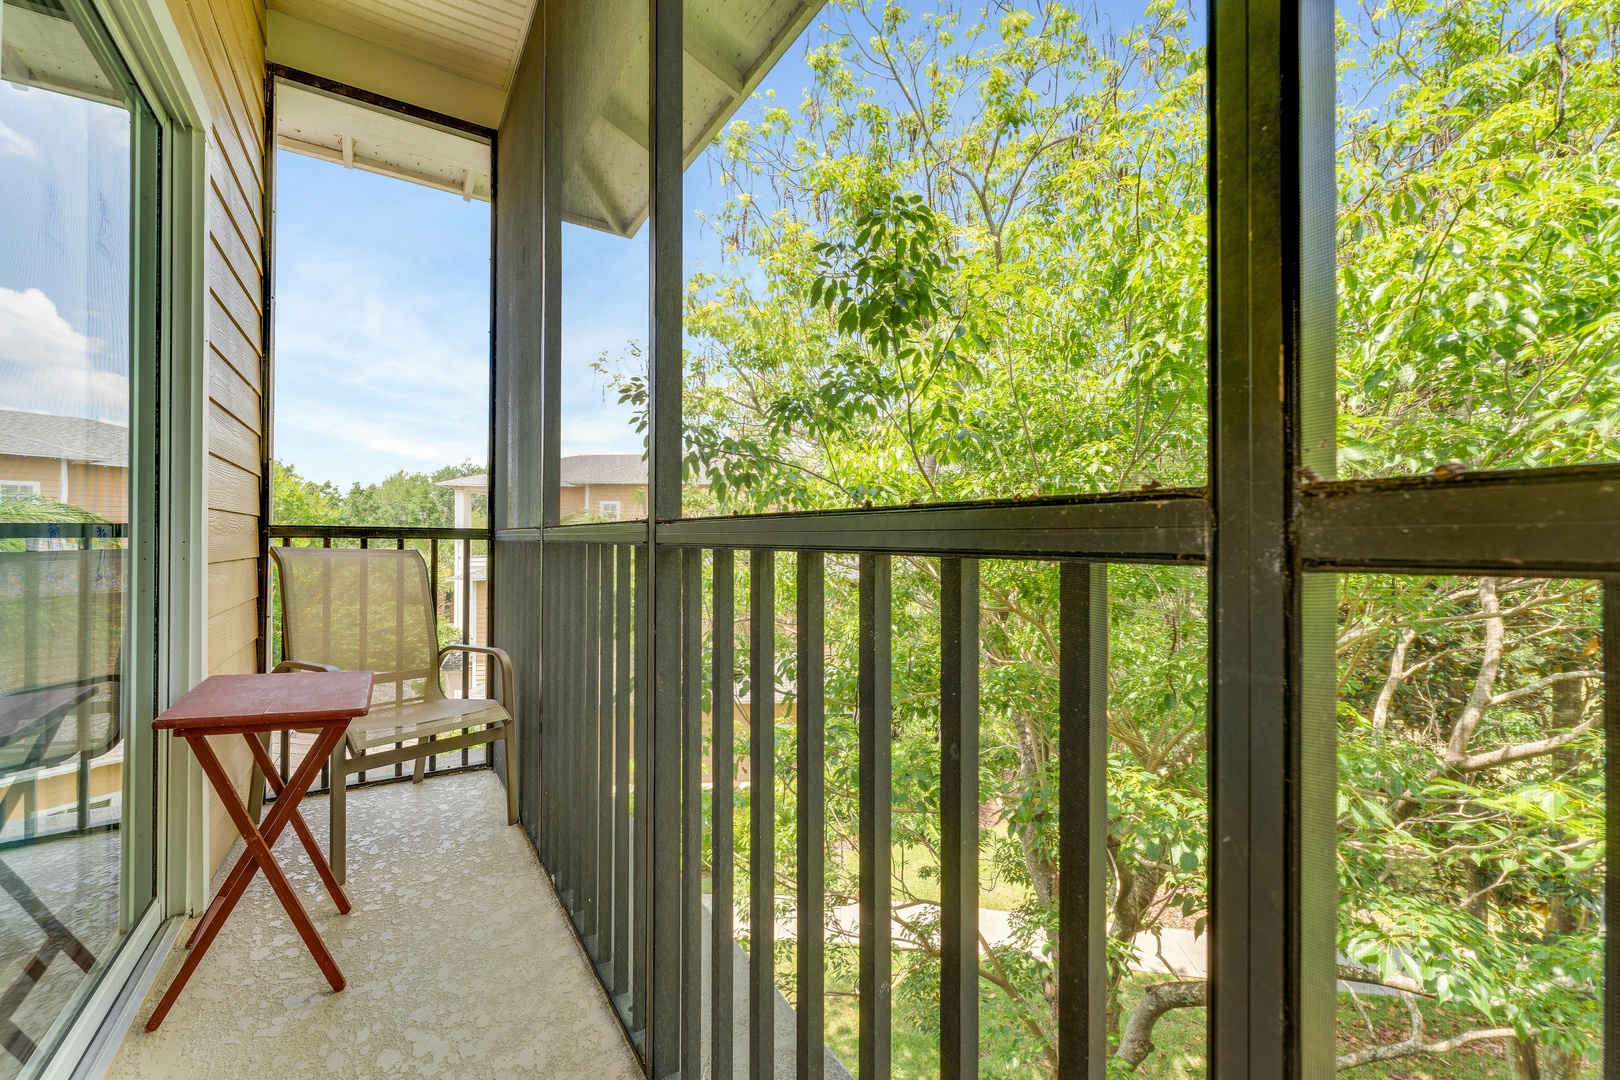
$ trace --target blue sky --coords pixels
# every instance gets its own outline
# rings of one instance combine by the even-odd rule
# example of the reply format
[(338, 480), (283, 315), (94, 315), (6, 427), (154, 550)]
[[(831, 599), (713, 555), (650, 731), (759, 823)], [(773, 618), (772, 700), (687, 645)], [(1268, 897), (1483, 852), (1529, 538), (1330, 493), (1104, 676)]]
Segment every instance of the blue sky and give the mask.
[(425, 471), (469, 459), (483, 464), (488, 456), (490, 219), (489, 204), (278, 150), (277, 169), (274, 455), (309, 478), (341, 485), (372, 482), (398, 470)]
[[(426, 471), (451, 462), (487, 460), (489, 215), (486, 204), (280, 151), (278, 158), (276, 456), (310, 478), (338, 483), (371, 482), (399, 469)], [(600, 356), (620, 365), (630, 343), (644, 344), (647, 336), (648, 229), (628, 239), (566, 224), (563, 228), (562, 453), (641, 453), (644, 438), (592, 365)], [(706, 158), (686, 172), (686, 268), (721, 269), (719, 243), (701, 219), (720, 207), (726, 196)], [(826, 40), (819, 18), (807, 35), (788, 50), (741, 114), (757, 113), (766, 94), (775, 91), (775, 103), (797, 109), (812, 78), (804, 59), (806, 45)], [(1105, 0), (1097, 9), (1119, 29), (1142, 18), (1143, 0)]]
[(123, 425), (128, 419), (130, 117), (123, 109), (0, 80), (0, 408), (88, 418)]

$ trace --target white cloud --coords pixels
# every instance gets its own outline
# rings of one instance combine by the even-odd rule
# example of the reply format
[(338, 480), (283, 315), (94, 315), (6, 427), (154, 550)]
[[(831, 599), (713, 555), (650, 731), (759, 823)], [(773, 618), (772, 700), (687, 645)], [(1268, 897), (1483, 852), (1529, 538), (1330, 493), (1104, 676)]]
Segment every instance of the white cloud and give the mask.
[(0, 121), (0, 156), (38, 157), (41, 153), (33, 141)]
[(281, 266), (276, 309), (276, 454), (307, 476), (340, 484), (373, 481), (399, 469), (427, 471), (446, 464), (486, 459), (488, 424), (488, 303), (472, 291), (435, 291), (383, 261), (345, 258), (333, 260), (302, 260)]
[(46, 294), (35, 287), (21, 292), (0, 286), (0, 407), (81, 416), (117, 423), (127, 423), (128, 401), (128, 375), (96, 367), (93, 358), (98, 342), (75, 329)]
[(484, 439), (481, 431), (468, 431), (464, 437), (446, 436), (444, 432), (425, 431), (416, 418), (397, 412), (383, 412), (380, 418), (377, 410), (369, 409), (362, 413), (335, 406), (278, 405), (278, 436), (290, 428), (368, 451), (387, 460), (379, 463), (384, 473), (413, 465), (436, 467), (468, 458), (479, 461), (484, 455)]

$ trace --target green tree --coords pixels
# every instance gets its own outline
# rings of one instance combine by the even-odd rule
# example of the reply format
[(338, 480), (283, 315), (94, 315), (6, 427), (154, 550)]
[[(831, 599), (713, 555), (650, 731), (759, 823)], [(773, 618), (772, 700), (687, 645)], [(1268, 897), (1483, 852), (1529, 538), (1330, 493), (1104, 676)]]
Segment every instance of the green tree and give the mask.
[[(1050, 3), (918, 9), (848, 0), (830, 5), (805, 55), (814, 80), (799, 103), (762, 98), (726, 127), (707, 157), (732, 196), (711, 221), (728, 259), (688, 282), (686, 462), (712, 478), (705, 513), (996, 498), (1204, 483), (1206, 471), (1206, 58), (1189, 7), (1153, 0), (1129, 27)], [(1620, 309), (1620, 202), (1608, 104), (1620, 79), (1615, 0), (1390, 0), (1340, 12), (1338, 371), (1341, 469), (1354, 475), (1566, 464), (1620, 458), (1620, 367), (1613, 314)], [(1508, 1074), (1570, 1080), (1587, 1072), (1601, 1032), (1602, 783), (1595, 591), (1584, 583), (1387, 577), (1346, 578), (1339, 600), (1340, 949), (1351, 961), (1341, 975), (1397, 994), (1410, 1025), (1341, 1023), (1340, 1069), (1505, 1045)], [(1199, 573), (1169, 567), (1111, 571), (1109, 711), (1110, 1023), (1120, 1069), (1157, 1071), (1153, 1031), (1168, 1009), (1202, 1006), (1202, 982), (1140, 977), (1140, 938), (1206, 916), (1205, 586)], [(1055, 1065), (1056, 789), (1057, 576), (1049, 566), (984, 566), (982, 801), (999, 824), (984, 837), (987, 874), (1022, 890), (1011, 942), (984, 949), (983, 976), (1020, 1019), (1032, 1059)], [(937, 595), (931, 562), (902, 559), (895, 568), (895, 839), (904, 848), (937, 853)], [(829, 790), (854, 791), (854, 611), (847, 569), (829, 565)], [(918, 947), (897, 960), (897, 994), (922, 993), (937, 931), (922, 914), (911, 925)], [(828, 834), (841, 851), (859, 844), (848, 801), (829, 800)], [(778, 794), (779, 861), (791, 850), (791, 784)], [(630, 361), (617, 380), (624, 399), (645, 408), (645, 381)], [(856, 895), (853, 867), (830, 857), (832, 894)], [(927, 899), (927, 875), (897, 885), (901, 898)], [(778, 739), (778, 775), (791, 777), (792, 753)]]
[(303, 478), (294, 468), (279, 461), (272, 461), (272, 522), (278, 524), (307, 525), (325, 525), (338, 524), (342, 518), (342, 495), (332, 483), (319, 483)]

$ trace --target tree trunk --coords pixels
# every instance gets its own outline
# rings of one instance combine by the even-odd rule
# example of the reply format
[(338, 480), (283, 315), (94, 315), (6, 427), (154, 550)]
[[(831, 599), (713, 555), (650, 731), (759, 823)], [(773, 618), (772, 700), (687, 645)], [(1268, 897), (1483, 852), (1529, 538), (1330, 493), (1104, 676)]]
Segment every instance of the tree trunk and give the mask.
[[(1037, 902), (1044, 906), (1057, 903), (1059, 892), (1059, 869), (1054, 858), (1045, 850), (1041, 840), (1043, 817), (1039, 814), (1021, 826), (1018, 833), (1026, 864)], [(1016, 717), (1019, 745), (1019, 769), (1022, 782), (1031, 785), (1038, 784), (1043, 775), (1050, 751), (1042, 734), (1035, 729), (1033, 718), (1021, 714)], [(1042, 981), (1041, 992), (1047, 1003), (1054, 1040), (1058, 1029), (1058, 1002), (1057, 985), (1054, 979), (1049, 978)], [(1061, 960), (1056, 942), (1049, 942), (1054, 971)]]
[[(1114, 917), (1108, 931), (1112, 939), (1129, 944), (1143, 928), (1143, 923), (1158, 895), (1163, 878), (1163, 871), (1155, 867), (1129, 867), (1127, 861), (1116, 852), (1115, 863), (1119, 868), (1119, 891), (1115, 898)], [(1122, 1012), (1119, 990), (1125, 971), (1121, 968), (1110, 971), (1109, 998), (1107, 1013), (1108, 1032), (1119, 1034)]]
[(1465, 864), (1467, 897), (1465, 907), (1467, 913), (1484, 923), (1488, 924), (1489, 916), (1489, 894), (1485, 891), (1491, 880), (1485, 868), (1476, 861), (1470, 860)]
[(1526, 1040), (1516, 1036), (1508, 1042), (1507, 1056), (1511, 1080), (1544, 1080), (1539, 1066), (1536, 1043), (1532, 1040)]
[[(1540, 1047), (1539, 1064), (1539, 1080), (1578, 1080), (1584, 1067), (1583, 1056), (1552, 1047)], [(1554, 896), (1550, 902), (1546, 923), (1546, 935), (1549, 940), (1569, 934), (1576, 929), (1574, 913), (1563, 896)]]

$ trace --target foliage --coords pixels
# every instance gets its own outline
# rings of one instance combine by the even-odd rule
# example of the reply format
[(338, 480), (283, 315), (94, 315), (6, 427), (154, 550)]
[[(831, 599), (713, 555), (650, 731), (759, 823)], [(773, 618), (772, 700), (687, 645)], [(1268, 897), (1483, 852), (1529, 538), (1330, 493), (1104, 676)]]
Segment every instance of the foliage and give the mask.
[[(1035, 496), (1204, 483), (1207, 451), (1207, 60), (1194, 7), (1151, 0), (1128, 25), (1056, 3), (919, 6), (845, 0), (828, 5), (804, 49), (813, 82), (796, 103), (761, 95), (726, 127), (705, 157), (730, 194), (710, 221), (726, 257), (687, 282), (684, 414), (687, 466), (712, 478), (701, 513)], [(1620, 86), (1616, 0), (1377, 0), (1339, 15), (1337, 437), (1339, 468), (1354, 475), (1572, 464), (1620, 458), (1620, 199), (1609, 105)], [(1365, 982), (1383, 982), (1401, 1004), (1392, 1019), (1340, 1025), (1340, 1068), (1378, 1072), (1389, 1059), (1501, 1050), (1514, 1075), (1580, 1076), (1601, 1033), (1603, 791), (1594, 588), (1583, 583), (1378, 576), (1343, 579), (1338, 595), (1339, 947)], [(1163, 1054), (1122, 1041), (1151, 992), (1134, 988), (1154, 935), (1204, 929), (1207, 908), (1206, 585), (1194, 569), (1111, 567), (1108, 577), (1110, 1031), (1121, 1038), (1115, 1069), (1156, 1071)], [(981, 790), (983, 875), (1017, 897), (1008, 940), (985, 945), (981, 972), (1025, 1059), (1054, 1065), (1057, 865), (1057, 571), (1047, 565), (983, 564)], [(929, 559), (894, 562), (894, 843), (925, 864), (896, 878), (896, 897), (914, 945), (896, 960), (895, 1002), (915, 1006), (935, 978), (938, 827), (938, 579)], [(856, 615), (851, 561), (828, 561), (828, 874), (832, 900), (850, 904), (858, 893)], [(793, 737), (777, 729), (777, 861), (785, 894), (793, 872)], [(623, 399), (645, 410), (646, 381), (633, 357), (615, 379)], [(792, 612), (792, 575), (778, 574), (777, 611)], [(778, 648), (778, 684), (792, 685), (790, 650)], [(1190, 1025), (1156, 1013), (1148, 1029)]]
[[(303, 478), (289, 465), (273, 462), (272, 521), (277, 524), (316, 525), (346, 525), (449, 528), (454, 526), (454, 490), (438, 486), (441, 481), (485, 472), (485, 467), (469, 461), (442, 467), (430, 473), (398, 471), (369, 486), (354, 482), (346, 494), (329, 482), (319, 483)], [(481, 527), (487, 514), (486, 496), (474, 495), (473, 527)]]

